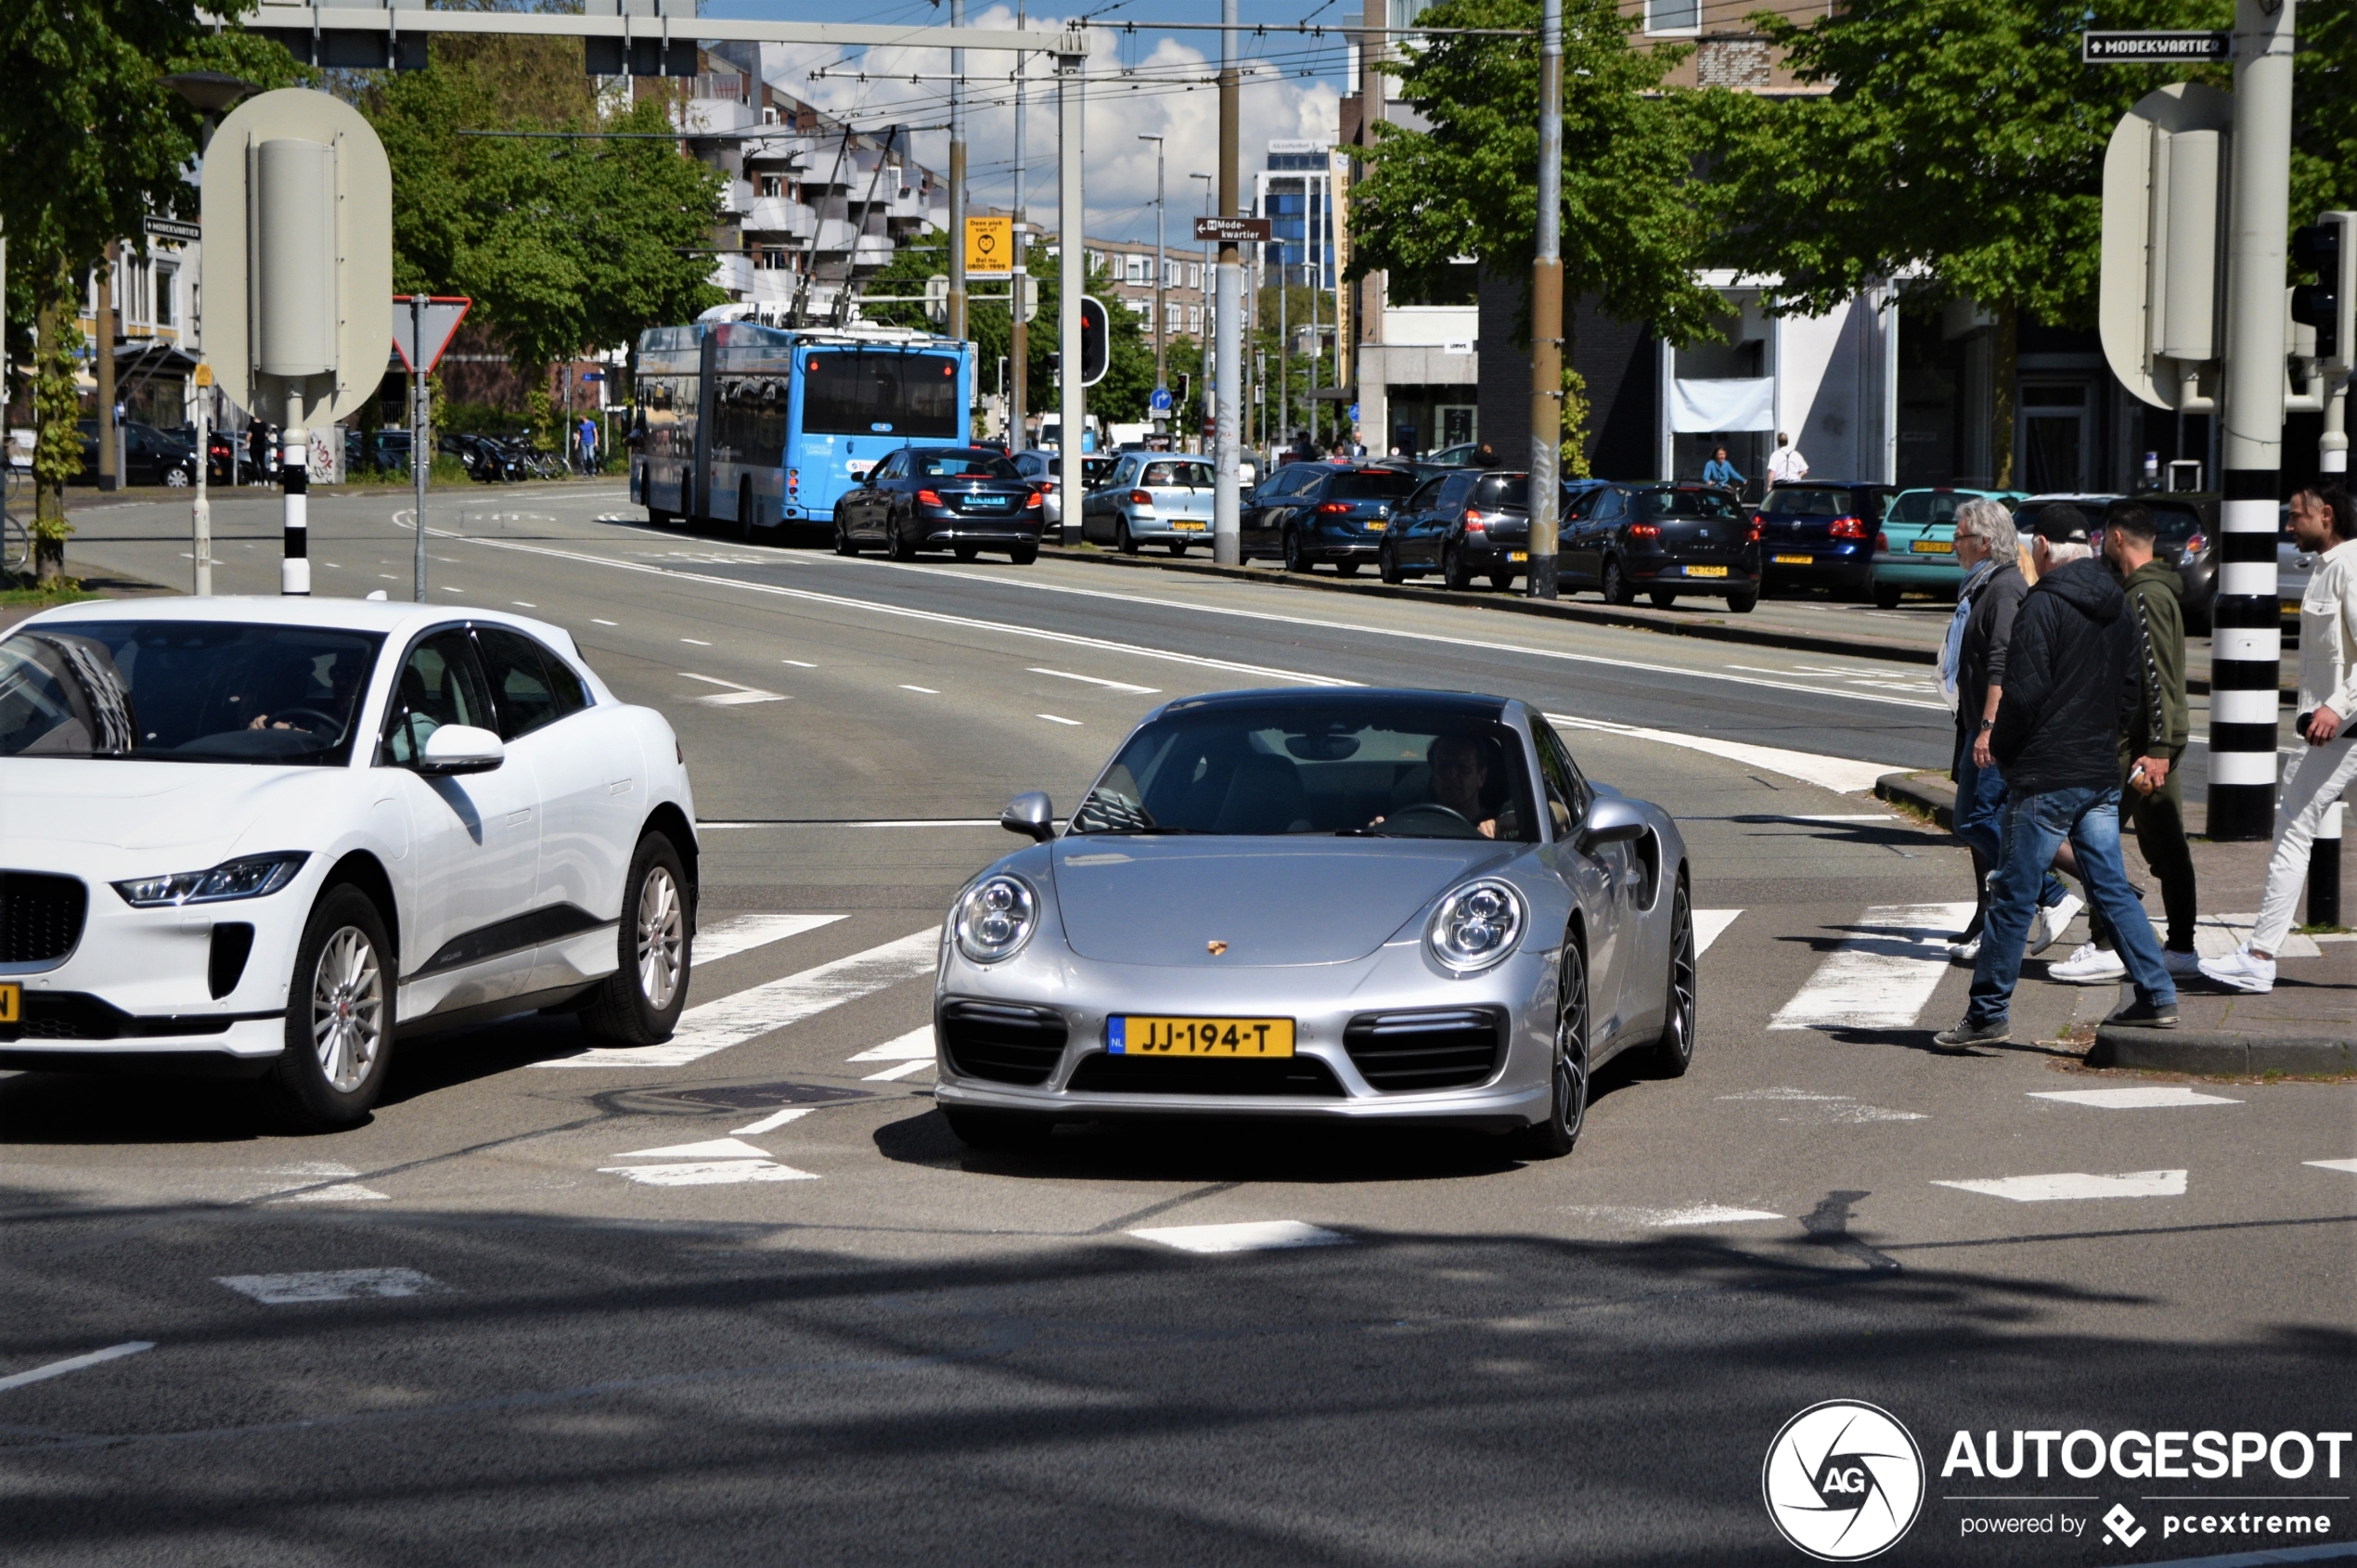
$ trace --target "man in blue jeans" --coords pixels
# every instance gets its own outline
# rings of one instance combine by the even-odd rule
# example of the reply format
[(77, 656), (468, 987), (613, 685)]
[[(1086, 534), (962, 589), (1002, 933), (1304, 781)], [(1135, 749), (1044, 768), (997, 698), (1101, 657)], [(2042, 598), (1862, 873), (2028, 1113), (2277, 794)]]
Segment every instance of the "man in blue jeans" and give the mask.
[(2040, 579), (2024, 598), (2011, 632), (2003, 693), (1993, 718), (1984, 720), (1991, 755), (2006, 778), (2001, 859), (1990, 888), (1987, 919), (1964, 1019), (1935, 1037), (1937, 1046), (1955, 1051), (2010, 1038), (2010, 1004), (2039, 893), (2057, 848), (2067, 841), (2076, 850), (2079, 872), (2107, 923), (2136, 989), (2138, 1000), (2115, 1011), (2106, 1022), (2168, 1028), (2177, 1023), (2177, 996), (2149, 919), (2128, 882), (2119, 849), (2118, 739), (2141, 697), (2133, 627), (2120, 585), (2093, 557), (2085, 517), (2067, 503), (2038, 512), (2033, 557)]

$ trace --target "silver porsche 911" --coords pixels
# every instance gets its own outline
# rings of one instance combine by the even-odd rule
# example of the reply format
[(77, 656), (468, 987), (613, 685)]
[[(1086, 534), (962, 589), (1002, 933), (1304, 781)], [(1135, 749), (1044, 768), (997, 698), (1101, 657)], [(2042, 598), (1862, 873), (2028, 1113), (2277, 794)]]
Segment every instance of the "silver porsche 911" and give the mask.
[(1159, 707), (1130, 735), (1060, 832), (1045, 794), (1018, 796), (1001, 822), (1036, 842), (989, 867), (960, 893), (945, 928), (934, 1009), (939, 1102), (958, 1136), (974, 1146), (1014, 1146), (1041, 1137), (1059, 1121), (1143, 1115), (1302, 1115), (1455, 1125), (1507, 1133), (1528, 1157), (1568, 1153), (1582, 1128), (1591, 1073), (1621, 1051), (1642, 1047), (1662, 1074), (1683, 1073), (1695, 1040), (1694, 942), (1687, 850), (1668, 814), (1587, 780), (1546, 719), (1517, 700), (1410, 690), (1284, 689), (1190, 697)]

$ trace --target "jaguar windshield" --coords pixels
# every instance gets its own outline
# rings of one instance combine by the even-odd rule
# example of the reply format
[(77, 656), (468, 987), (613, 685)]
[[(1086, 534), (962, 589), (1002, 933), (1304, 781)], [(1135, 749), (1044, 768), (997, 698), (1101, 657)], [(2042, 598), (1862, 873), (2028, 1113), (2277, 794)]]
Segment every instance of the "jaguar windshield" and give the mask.
[(1459, 706), (1370, 708), (1367, 704), (1290, 701), (1265, 705), (1218, 705), (1171, 713), (1138, 731), (1089, 791), (1073, 820), (1075, 833), (1179, 833), (1249, 836), (1308, 834), (1535, 841), (1537, 833), (1519, 736), (1501, 721)]
[(378, 635), (327, 628), (182, 622), (42, 623), (0, 640), (0, 755), (339, 766), (348, 760), (359, 708), (381, 639)]

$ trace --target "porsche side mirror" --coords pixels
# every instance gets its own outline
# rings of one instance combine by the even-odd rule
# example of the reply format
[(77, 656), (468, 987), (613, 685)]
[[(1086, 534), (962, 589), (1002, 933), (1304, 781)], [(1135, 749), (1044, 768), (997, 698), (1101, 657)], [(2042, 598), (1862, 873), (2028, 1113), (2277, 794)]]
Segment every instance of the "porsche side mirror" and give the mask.
[(1600, 796), (1591, 803), (1578, 832), (1577, 845), (1585, 854), (1604, 843), (1631, 842), (1642, 837), (1649, 829), (1642, 807), (1635, 803), (1620, 797)]
[(495, 732), (471, 726), (444, 725), (428, 737), (416, 763), (417, 772), (431, 777), (444, 777), (487, 772), (500, 767), (504, 761), (504, 744)]
[(1029, 791), (1014, 797), (1002, 811), (998, 823), (1005, 830), (1027, 836), (1037, 842), (1046, 842), (1054, 836), (1054, 809), (1050, 796), (1042, 791)]

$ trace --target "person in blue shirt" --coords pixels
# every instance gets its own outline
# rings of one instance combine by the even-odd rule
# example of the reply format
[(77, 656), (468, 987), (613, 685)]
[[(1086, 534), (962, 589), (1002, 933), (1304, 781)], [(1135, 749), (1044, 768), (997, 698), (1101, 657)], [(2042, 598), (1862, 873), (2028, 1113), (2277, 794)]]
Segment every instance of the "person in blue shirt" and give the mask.
[(1714, 456), (1705, 465), (1702, 475), (1705, 483), (1739, 488), (1747, 482), (1728, 459), (1728, 449), (1722, 445), (1715, 449)]

